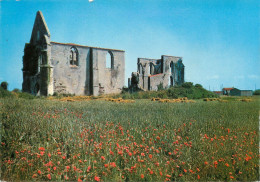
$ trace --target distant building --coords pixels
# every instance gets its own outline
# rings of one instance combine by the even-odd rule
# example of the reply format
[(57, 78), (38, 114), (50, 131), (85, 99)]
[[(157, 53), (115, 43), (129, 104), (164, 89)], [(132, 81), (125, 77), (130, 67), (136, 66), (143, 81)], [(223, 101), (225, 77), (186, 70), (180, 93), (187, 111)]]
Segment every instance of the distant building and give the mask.
[(234, 88), (224, 88), (222, 89), (222, 93), (223, 95), (232, 96), (251, 96), (253, 95), (253, 91), (251, 90), (240, 90), (236, 88), (232, 87)]
[(241, 95), (239, 96), (252, 96), (253, 95), (253, 91), (251, 90), (241, 90)]
[(212, 92), (220, 96), (224, 94), (223, 93), (222, 91), (214, 91)]
[(233, 87), (231, 88), (224, 88), (222, 89), (223, 95), (228, 95), (229, 96), (230, 95), (230, 91), (235, 88)]

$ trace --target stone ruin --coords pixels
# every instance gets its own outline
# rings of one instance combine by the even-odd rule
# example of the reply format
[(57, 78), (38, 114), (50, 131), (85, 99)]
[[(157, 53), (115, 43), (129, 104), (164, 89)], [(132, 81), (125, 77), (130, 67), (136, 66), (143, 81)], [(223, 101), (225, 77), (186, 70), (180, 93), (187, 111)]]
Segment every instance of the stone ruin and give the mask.
[(131, 78), (128, 79), (128, 85), (130, 89), (130, 90), (135, 91), (139, 89), (146, 91), (157, 91), (159, 87), (166, 88), (168, 88), (175, 85), (180, 85), (185, 82), (184, 81), (184, 65), (182, 62), (182, 57), (179, 57), (162, 55), (160, 60), (158, 59), (138, 58), (137, 65), (138, 70), (137, 71), (132, 73)]
[(50, 33), (42, 13), (38, 10), (31, 35), (30, 43), (25, 44), (23, 60), (23, 80), (22, 91), (37, 95), (53, 95), (55, 92), (60, 93), (80, 95), (93, 95), (95, 96), (103, 94), (120, 93), (124, 85), (125, 67), (125, 51), (121, 50), (92, 47), (68, 43), (64, 43), (52, 42)]
[[(22, 88), (23, 92), (27, 92), (36, 95), (53, 95), (54, 93), (61, 94), (90, 95), (98, 96), (103, 94), (120, 93), (124, 87), (125, 69), (125, 51), (121, 50), (86, 46), (70, 43), (60, 43), (51, 41), (51, 35), (41, 11), (38, 11), (35, 20), (31, 36), (30, 43), (25, 44), (23, 60), (23, 81)], [(166, 88), (184, 83), (184, 67), (181, 57), (170, 56), (162, 55), (161, 59), (155, 59), (139, 58), (137, 63), (138, 71), (132, 73), (131, 79), (129, 77), (128, 83), (130, 90), (135, 91), (139, 89), (146, 91), (151, 90), (157, 91), (159, 86)]]

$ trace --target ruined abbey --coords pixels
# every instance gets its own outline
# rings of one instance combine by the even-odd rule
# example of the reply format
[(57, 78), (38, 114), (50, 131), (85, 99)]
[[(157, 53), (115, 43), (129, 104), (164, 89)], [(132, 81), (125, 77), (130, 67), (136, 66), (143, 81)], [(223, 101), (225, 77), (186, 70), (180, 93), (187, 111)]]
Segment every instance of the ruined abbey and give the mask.
[(141, 89), (146, 91), (150, 90), (151, 91), (157, 91), (159, 86), (163, 88), (167, 88), (171, 86), (177, 85), (181, 85), (184, 81), (184, 66), (182, 62), (182, 58), (180, 57), (161, 55), (161, 59), (157, 59), (139, 58), (137, 64), (138, 70), (137, 72), (133, 72), (131, 78), (129, 78), (128, 83), (130, 89), (130, 87), (136, 90)]
[[(23, 83), (22, 88), (23, 92), (27, 92), (36, 95), (52, 95), (55, 93), (60, 93), (80, 95), (98, 95), (116, 93), (120, 93), (124, 85), (125, 71), (125, 51), (121, 50), (86, 46), (69, 43), (60, 43), (51, 41), (51, 36), (48, 28), (42, 13), (38, 10), (35, 20), (31, 36), (30, 43), (25, 44), (23, 60)], [(166, 87), (184, 82), (184, 67), (181, 57), (167, 56), (163, 55), (161, 59), (154, 59), (138, 58), (138, 71), (132, 73), (131, 79), (129, 79), (129, 86), (145, 90), (157, 90), (159, 83)]]

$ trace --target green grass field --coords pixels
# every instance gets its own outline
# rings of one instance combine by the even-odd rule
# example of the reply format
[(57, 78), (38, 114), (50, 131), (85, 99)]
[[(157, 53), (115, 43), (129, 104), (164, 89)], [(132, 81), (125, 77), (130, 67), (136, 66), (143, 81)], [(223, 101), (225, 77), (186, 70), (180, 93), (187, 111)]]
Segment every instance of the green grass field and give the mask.
[(242, 102), (231, 99), (227, 102), (220, 102), (216, 101), (206, 102), (200, 100), (195, 103), (161, 103), (148, 100), (138, 100), (134, 103), (116, 103), (98, 100), (67, 102), (38, 99), (29, 100), (13, 98), (0, 99), (1, 141), (1, 180), (38, 180), (42, 181), (55, 180), (82, 181), (203, 181), (259, 181), (259, 98), (254, 97), (253, 102)]

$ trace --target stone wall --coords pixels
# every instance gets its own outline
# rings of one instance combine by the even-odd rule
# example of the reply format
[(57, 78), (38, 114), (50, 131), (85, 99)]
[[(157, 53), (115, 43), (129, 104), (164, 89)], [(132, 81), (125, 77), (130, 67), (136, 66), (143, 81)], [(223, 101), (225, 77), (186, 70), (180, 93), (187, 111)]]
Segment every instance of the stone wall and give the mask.
[[(115, 93), (120, 93), (124, 85), (125, 64), (124, 57), (124, 51), (109, 49), (97, 48), (72, 44), (67, 44), (52, 42), (51, 61), (54, 68), (53, 75), (54, 80), (53, 82), (54, 88), (54, 92), (61, 93), (68, 93), (78, 95), (97, 95)], [(78, 53), (78, 65), (71, 65), (70, 61), (71, 49), (72, 47), (76, 49)], [(110, 61), (114, 61), (110, 68), (106, 68), (106, 61)], [(110, 60), (106, 60), (107, 54), (111, 55), (112, 59)]]
[[(53, 66), (53, 80), (54, 92), (59, 93), (68, 93), (78, 95), (90, 95), (90, 70), (89, 72), (90, 66), (90, 48), (75, 46), (63, 44), (59, 44), (52, 42), (51, 45), (51, 62)], [(70, 62), (71, 48), (74, 47), (76, 48), (78, 52), (78, 65), (71, 65)]]
[[(107, 94), (114, 93), (119, 93), (121, 92), (124, 85), (125, 69), (125, 64), (124, 51), (115, 50), (109, 49), (105, 49), (93, 48), (93, 95)], [(106, 67), (106, 63), (107, 61), (111, 61), (111, 67), (109, 68)], [(107, 57), (110, 57), (110, 59), (106, 60)]]

